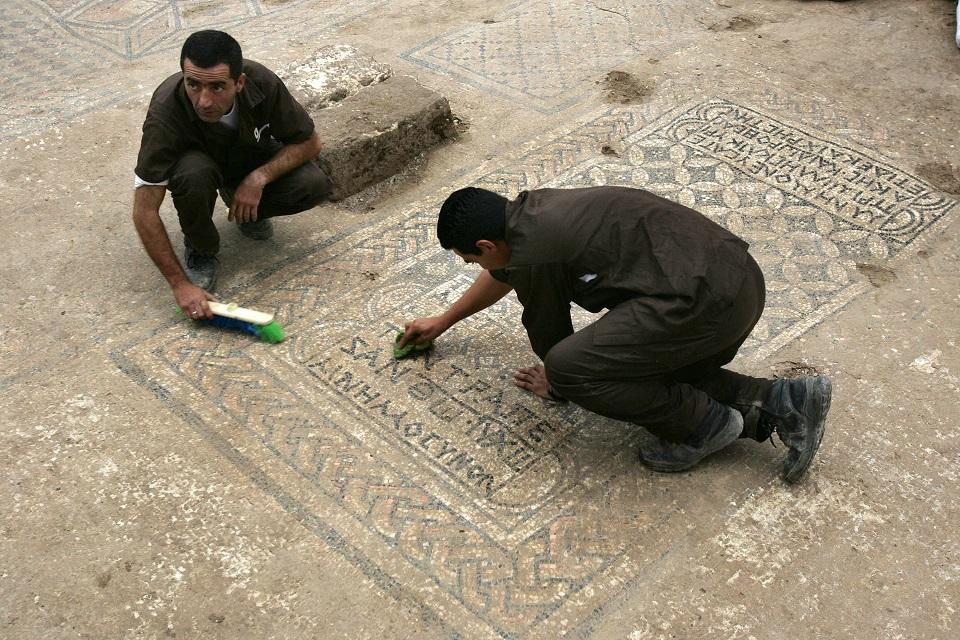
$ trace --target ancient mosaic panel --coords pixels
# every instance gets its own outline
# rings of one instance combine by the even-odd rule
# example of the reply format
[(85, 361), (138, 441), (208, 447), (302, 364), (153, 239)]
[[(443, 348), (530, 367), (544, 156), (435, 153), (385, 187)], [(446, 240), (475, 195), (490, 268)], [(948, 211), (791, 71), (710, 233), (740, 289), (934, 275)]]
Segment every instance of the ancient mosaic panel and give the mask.
[(477, 25), (439, 36), (405, 53), (404, 58), (494, 93), (507, 96), (537, 110), (548, 112), (560, 110), (580, 101), (592, 87), (596, 78), (626, 60), (648, 55), (660, 56), (677, 45), (693, 22), (685, 10), (687, 2), (609, 0), (605, 2), (565, 2), (561, 0), (527, 0), (517, 3)]
[(312, 10), (291, 21), (290, 14), (308, 0), (232, 0), (221, 2), (200, 0), (11, 0), (0, 2), (0, 63), (6, 80), (0, 88), (0, 139), (41, 130), (141, 94), (145, 99), (155, 87), (145, 86), (141, 73), (124, 66), (124, 60), (136, 60), (152, 55), (169, 55), (171, 73), (177, 69), (177, 51), (188, 33), (208, 27), (230, 31), (242, 44), (245, 56), (269, 60), (276, 53), (277, 43), (299, 38), (305, 43), (382, 4), (386, 0), (362, 0), (346, 3), (323, 0), (311, 0)]
[(126, 0), (27, 0), (56, 20), (57, 24), (78, 38), (102, 46), (111, 52), (124, 58), (135, 59), (163, 48), (180, 45), (185, 34), (204, 28), (230, 30), (251, 21), (283, 12), (302, 4), (308, 0), (288, 0), (279, 3), (265, 0)]
[[(435, 215), (445, 191), (278, 266), (255, 284), (259, 298), (246, 291), (231, 292), (246, 304), (275, 310), (291, 336), (282, 346), (268, 345), (183, 322), (160, 328), (151, 339), (114, 354), (122, 369), (157, 395), (298, 520), (397, 598), (414, 600), (450, 627), (451, 635), (556, 638), (572, 630), (589, 634), (592, 616), (629, 584), (649, 573), (683, 540), (686, 524), (680, 513), (701, 498), (720, 505), (750, 488), (738, 474), (725, 474), (722, 484), (709, 482), (731, 453), (723, 451), (688, 478), (697, 489), (683, 488), (684, 479), (651, 474), (636, 463), (636, 448), (645, 436), (639, 429), (593, 416), (572, 406), (545, 403), (514, 388), (509, 381), (513, 368), (534, 362), (519, 322), (519, 306), (510, 298), (453, 328), (426, 357), (393, 361), (392, 340), (404, 319), (440, 312), (468, 286), (475, 272), (435, 245)], [(747, 357), (758, 359), (828, 316), (863, 289), (853, 266), (859, 260), (887, 261), (950, 213), (955, 203), (873, 154), (718, 98), (652, 118), (647, 110), (608, 111), (534, 145), (501, 168), (480, 168), (463, 180), (514, 195), (521, 188), (607, 184), (639, 185), (697, 208), (747, 238), (767, 275), (771, 300), (758, 334), (746, 347)]]

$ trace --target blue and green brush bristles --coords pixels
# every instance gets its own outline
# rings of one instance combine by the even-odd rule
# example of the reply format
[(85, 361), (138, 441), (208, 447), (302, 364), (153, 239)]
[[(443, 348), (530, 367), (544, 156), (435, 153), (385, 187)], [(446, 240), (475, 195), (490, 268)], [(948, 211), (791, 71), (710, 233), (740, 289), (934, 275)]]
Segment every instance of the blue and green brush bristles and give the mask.
[(202, 321), (211, 326), (243, 332), (270, 343), (281, 343), (285, 338), (284, 330), (281, 325), (274, 320), (265, 325), (260, 325), (250, 322), (246, 322), (238, 319), (214, 315), (213, 318)]
[(231, 304), (209, 301), (209, 306), (214, 315), (211, 319), (198, 320), (211, 326), (243, 332), (269, 343), (281, 343), (285, 338), (283, 327), (273, 319), (273, 315)]

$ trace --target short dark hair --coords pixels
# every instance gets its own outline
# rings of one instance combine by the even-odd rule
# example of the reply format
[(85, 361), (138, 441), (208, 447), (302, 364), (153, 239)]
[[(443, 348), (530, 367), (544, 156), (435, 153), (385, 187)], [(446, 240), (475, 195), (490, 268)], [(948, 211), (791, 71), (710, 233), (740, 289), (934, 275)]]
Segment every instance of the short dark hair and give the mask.
[(242, 51), (238, 42), (231, 36), (225, 32), (214, 30), (203, 30), (192, 33), (185, 41), (181, 50), (180, 63), (181, 70), (184, 70), (184, 61), (187, 57), (196, 66), (204, 69), (213, 67), (222, 63), (228, 65), (231, 78), (237, 80), (242, 72), (243, 64)]
[(482, 239), (492, 241), (505, 240), (505, 209), (508, 201), (505, 197), (483, 188), (468, 187), (453, 192), (442, 205), (437, 221), (437, 237), (442, 247), (447, 250), (454, 248), (464, 254), (476, 255), (480, 253), (476, 246), (477, 241)]

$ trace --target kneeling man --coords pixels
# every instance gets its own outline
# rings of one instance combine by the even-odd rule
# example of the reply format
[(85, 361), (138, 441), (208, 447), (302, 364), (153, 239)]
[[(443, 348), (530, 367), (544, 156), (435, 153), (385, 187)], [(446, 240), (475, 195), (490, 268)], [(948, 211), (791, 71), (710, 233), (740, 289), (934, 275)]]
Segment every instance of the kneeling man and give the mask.
[[(763, 442), (775, 433), (790, 448), (782, 474), (789, 483), (800, 479), (812, 462), (822, 438), (831, 398), (831, 383), (825, 376), (775, 380), (755, 378), (725, 369), (760, 318), (765, 300), (764, 276), (742, 240), (696, 211), (642, 190), (613, 186), (576, 189), (544, 189), (521, 193), (513, 202), (485, 189), (467, 188), (452, 193), (441, 207), (436, 231), (442, 247), (485, 269), (466, 292), (443, 315), (409, 321), (401, 342), (433, 340), (459, 321), (491, 305), (514, 289), (523, 308), (522, 321), (534, 350), (544, 364), (517, 370), (514, 383), (546, 399), (567, 400), (597, 414), (643, 426), (658, 439), (639, 453), (641, 461), (656, 471), (682, 471), (743, 436)], [(570, 313), (571, 302), (595, 313), (607, 309), (606, 315), (574, 333)]]

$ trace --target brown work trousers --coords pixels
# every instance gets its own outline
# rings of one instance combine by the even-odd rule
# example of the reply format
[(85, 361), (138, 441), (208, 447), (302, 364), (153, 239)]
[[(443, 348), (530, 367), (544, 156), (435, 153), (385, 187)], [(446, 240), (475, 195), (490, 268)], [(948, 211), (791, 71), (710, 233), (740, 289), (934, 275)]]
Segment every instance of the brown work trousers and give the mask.
[[(242, 172), (235, 175), (224, 175), (223, 168), (205, 153), (198, 151), (188, 151), (180, 159), (174, 168), (167, 186), (171, 193), (182, 231), (196, 252), (202, 255), (212, 256), (218, 253), (220, 239), (213, 217), (218, 191), (228, 207), (236, 188), (248, 172)], [(266, 185), (258, 209), (258, 219), (295, 214), (314, 207), (329, 195), (331, 187), (328, 177), (312, 162), (308, 162)], [(251, 162), (250, 171), (270, 159), (265, 157), (261, 162)]]
[(650, 344), (624, 345), (597, 344), (593, 337), (605, 321), (622, 320), (617, 314), (632, 314), (628, 304), (618, 305), (597, 321), (569, 336), (551, 348), (544, 361), (547, 377), (553, 389), (569, 400), (594, 413), (642, 426), (655, 435), (673, 442), (686, 442), (703, 426), (708, 416), (711, 399), (739, 410), (745, 417), (744, 437), (755, 437), (759, 411), (774, 381), (747, 376), (724, 368), (733, 358), (760, 318), (765, 303), (765, 286), (762, 272), (752, 257), (747, 256), (747, 273), (729, 315), (714, 334), (701, 337), (692, 342), (688, 336), (678, 335)]

